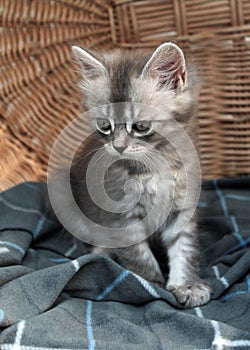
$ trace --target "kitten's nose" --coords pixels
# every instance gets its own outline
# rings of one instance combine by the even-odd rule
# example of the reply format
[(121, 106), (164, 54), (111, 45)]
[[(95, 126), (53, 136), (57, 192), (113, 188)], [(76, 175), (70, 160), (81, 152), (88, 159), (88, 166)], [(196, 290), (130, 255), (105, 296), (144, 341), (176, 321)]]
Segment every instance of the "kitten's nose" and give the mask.
[(120, 147), (114, 146), (114, 149), (120, 153), (121, 154), (122, 154), (126, 147), (127, 146), (118, 146)]

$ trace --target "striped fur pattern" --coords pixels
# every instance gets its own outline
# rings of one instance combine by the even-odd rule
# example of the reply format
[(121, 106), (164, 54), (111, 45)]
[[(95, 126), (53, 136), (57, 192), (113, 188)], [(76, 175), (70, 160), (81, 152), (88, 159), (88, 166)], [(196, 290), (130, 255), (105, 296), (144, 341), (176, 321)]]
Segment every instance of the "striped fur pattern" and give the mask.
[[(83, 147), (72, 168), (73, 193), (79, 206), (85, 214), (99, 224), (114, 227), (123, 227), (138, 219), (144, 218), (150, 209), (157, 190), (161, 195), (161, 207), (154, 219), (158, 228), (150, 238), (124, 248), (109, 249), (93, 247), (93, 253), (107, 254), (129, 269), (144, 278), (161, 286), (172, 292), (180, 303), (186, 307), (194, 307), (207, 303), (210, 298), (210, 286), (199, 277), (199, 270), (196, 225), (195, 216), (179, 233), (174, 233), (171, 224), (178, 214), (184, 218), (187, 213), (195, 208), (191, 199), (187, 207), (182, 208), (183, 199), (186, 193), (185, 170), (180, 158), (175, 149), (162, 134), (176, 138), (178, 133), (168, 120), (174, 119), (181, 125), (195, 144), (195, 115), (200, 84), (192, 67), (186, 64), (183, 53), (179, 47), (170, 43), (164, 43), (153, 52), (141, 51), (115, 51), (108, 53), (91, 53), (74, 46), (73, 53), (79, 64), (81, 76), (80, 87), (84, 95), (83, 104), (90, 111), (89, 115), (96, 130)], [(83, 182), (91, 152), (101, 148), (108, 154), (121, 154), (131, 157), (131, 161), (122, 159), (111, 166), (105, 179), (105, 189), (111, 198), (119, 202), (124, 194), (121, 189), (127, 180), (137, 178), (141, 180), (143, 190), (139, 203), (132, 209), (125, 213), (105, 213), (87, 199), (87, 189), (80, 186)], [(158, 262), (153, 252), (152, 246), (158, 246), (167, 253), (169, 272), (166, 282)], [(146, 123), (140, 124), (140, 111), (136, 109), (137, 104), (147, 105), (151, 108), (160, 108), (159, 114), (150, 113)], [(95, 107), (101, 108), (103, 121), (98, 126), (94, 113)], [(167, 165), (162, 164), (157, 157), (149, 156), (152, 148), (160, 152)], [(153, 124), (161, 120), (161, 133), (155, 132)], [(193, 161), (191, 155), (187, 169), (192, 173)], [(162, 225), (162, 217), (170, 207), (168, 218)], [(141, 236), (147, 231), (147, 227), (141, 227)], [(182, 150), (185, 152), (185, 145), (178, 140)], [(199, 190), (194, 183), (192, 193)]]

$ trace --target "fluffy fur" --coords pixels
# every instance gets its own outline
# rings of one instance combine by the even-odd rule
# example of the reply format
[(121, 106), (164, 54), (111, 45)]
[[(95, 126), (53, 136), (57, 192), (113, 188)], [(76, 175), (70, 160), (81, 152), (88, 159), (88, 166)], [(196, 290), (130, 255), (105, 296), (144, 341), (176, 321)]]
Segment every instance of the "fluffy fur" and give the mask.
[[(130, 242), (136, 241), (136, 235), (141, 235), (138, 243), (125, 247), (112, 249), (93, 247), (93, 252), (107, 254), (129, 269), (150, 281), (158, 284), (173, 292), (178, 301), (186, 307), (194, 307), (208, 302), (210, 295), (210, 288), (198, 275), (198, 252), (196, 238), (196, 221), (194, 216), (180, 232), (173, 232), (173, 223), (178, 214), (184, 220), (186, 215), (194, 209), (193, 195), (199, 190), (195, 181), (191, 185), (192, 189), (190, 199), (185, 208), (182, 206), (186, 191), (186, 173), (181, 158), (169, 141), (174, 140), (185, 153), (185, 140), (179, 139), (176, 125), (171, 120), (178, 121), (195, 144), (195, 116), (199, 87), (199, 82), (193, 69), (187, 66), (182, 52), (176, 45), (165, 43), (153, 53), (145, 51), (116, 51), (109, 53), (91, 53), (74, 46), (73, 51), (80, 67), (81, 79), (79, 84), (84, 96), (83, 103), (84, 107), (91, 111), (97, 106), (102, 118), (111, 122), (103, 132), (95, 131), (77, 152), (71, 171), (71, 177), (73, 193), (77, 203), (86, 216), (95, 222), (108, 227), (125, 227), (145, 217), (152, 207), (156, 193), (160, 193), (160, 206), (154, 218), (155, 233), (147, 239), (147, 227), (139, 225)], [(101, 149), (107, 156), (121, 153), (127, 157), (131, 156), (131, 160), (122, 158), (110, 167), (105, 177), (105, 189), (109, 197), (118, 202), (124, 198), (123, 186), (129, 179), (139, 179), (141, 184), (141, 196), (139, 202), (126, 212), (114, 213), (103, 210), (92, 202), (86, 186), (86, 170), (94, 152)], [(141, 111), (137, 104), (148, 105), (147, 117), (153, 125), (159, 122), (161, 132), (154, 131), (149, 135), (142, 136), (131, 129), (140, 119)], [(153, 247), (167, 253), (169, 272), (166, 284), (161, 268), (153, 252)], [(192, 156), (191, 154), (185, 164), (191, 174), (196, 171)], [(158, 151), (166, 162), (167, 166), (149, 150)], [(167, 220), (161, 221), (168, 209), (169, 213)], [(90, 119), (95, 120), (96, 115), (90, 113)], [(81, 227), (88, 235), (88, 227)], [(136, 105), (127, 104), (123, 102), (132, 102)], [(156, 116), (154, 110), (159, 110)], [(162, 133), (168, 137), (161, 137)], [(134, 199), (128, 196), (128, 200)]]

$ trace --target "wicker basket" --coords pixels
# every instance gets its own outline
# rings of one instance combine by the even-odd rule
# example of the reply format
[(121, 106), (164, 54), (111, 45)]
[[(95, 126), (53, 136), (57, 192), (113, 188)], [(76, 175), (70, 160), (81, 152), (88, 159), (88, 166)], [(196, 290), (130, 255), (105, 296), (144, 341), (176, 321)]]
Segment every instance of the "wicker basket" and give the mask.
[(198, 118), (199, 126), (199, 142), (202, 169), (204, 178), (250, 174), (250, 0), (153, 0), (130, 1), (120, 0), (112, 1), (90, 0), (2, 0), (1, 11), (1, 47), (0, 60), (1, 64), (0, 145), (1, 158), (0, 169), (1, 174), (0, 189), (4, 189), (23, 180), (44, 180), (46, 176), (46, 167), (51, 148), (56, 137), (64, 126), (79, 113), (79, 94), (74, 84), (75, 76), (72, 66), (70, 45), (74, 43), (87, 47), (98, 49), (117, 47), (154, 47), (164, 41), (173, 41), (180, 45), (203, 70), (203, 84)]

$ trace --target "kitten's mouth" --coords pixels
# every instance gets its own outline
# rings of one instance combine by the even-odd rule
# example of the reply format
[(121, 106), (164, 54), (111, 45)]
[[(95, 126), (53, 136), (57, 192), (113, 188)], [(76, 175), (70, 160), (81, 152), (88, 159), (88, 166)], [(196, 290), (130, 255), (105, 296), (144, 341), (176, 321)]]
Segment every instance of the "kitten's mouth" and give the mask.
[(145, 151), (141, 150), (132, 150), (127, 147), (128, 146), (116, 147), (112, 145), (106, 144), (105, 147), (110, 154), (114, 156), (119, 156), (128, 158), (136, 160), (137, 158), (139, 161), (138, 157), (143, 156), (144, 153), (145, 155)]

